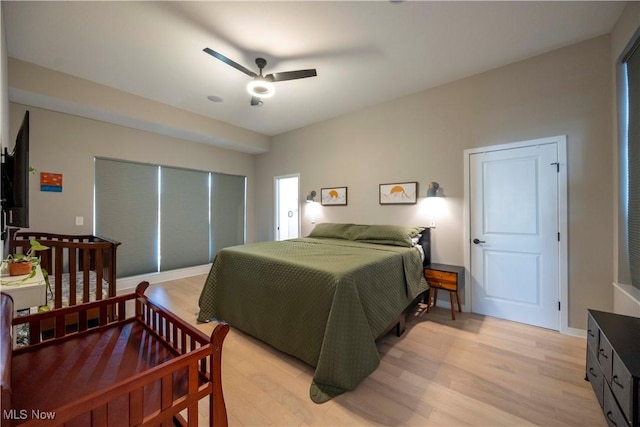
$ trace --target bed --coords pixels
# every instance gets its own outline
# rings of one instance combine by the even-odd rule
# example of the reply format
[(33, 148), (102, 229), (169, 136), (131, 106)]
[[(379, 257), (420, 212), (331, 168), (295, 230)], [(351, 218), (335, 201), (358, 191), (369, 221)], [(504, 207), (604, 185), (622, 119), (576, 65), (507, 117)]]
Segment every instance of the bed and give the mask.
[(117, 249), (120, 243), (105, 237), (90, 235), (65, 235), (39, 232), (23, 231), (15, 230), (11, 232), (9, 253), (26, 253), (30, 246), (30, 240), (36, 240), (50, 249), (36, 252), (41, 258), (41, 268), (47, 272), (50, 289), (47, 302), (50, 308), (59, 308), (102, 299), (116, 295)]
[(321, 403), (355, 387), (380, 364), (375, 340), (395, 326), (400, 334), (404, 327), (405, 309), (428, 290), (423, 274), (423, 266), (430, 263), (430, 228), (326, 223), (316, 225), (308, 237), (277, 242), (264, 242), (222, 249), (215, 258), (199, 299), (200, 310), (198, 320), (203, 322), (219, 319), (315, 367), (314, 377), (310, 388), (310, 398), (317, 403)]
[[(229, 330), (229, 325), (219, 323), (209, 337), (150, 300), (143, 294), (149, 283), (141, 282), (134, 293), (22, 317), (13, 317), (14, 308), (11, 297), (5, 294), (0, 295), (1, 324), (0, 375), (2, 390), (2, 427), (13, 425), (28, 426), (54, 425), (77, 426), (173, 425), (198, 426), (198, 401), (207, 398), (209, 406), (209, 425), (228, 425), (221, 380), (221, 358), (223, 341)], [(26, 347), (12, 348), (12, 329), (23, 324), (30, 326), (32, 339)], [(55, 324), (55, 338), (41, 341), (38, 331), (42, 323), (53, 320)], [(94, 309), (100, 312), (99, 325), (91, 326), (87, 320), (89, 311)], [(80, 319), (74, 331), (69, 330), (64, 318), (73, 314)], [(116, 314), (112, 319), (107, 316), (108, 311)]]

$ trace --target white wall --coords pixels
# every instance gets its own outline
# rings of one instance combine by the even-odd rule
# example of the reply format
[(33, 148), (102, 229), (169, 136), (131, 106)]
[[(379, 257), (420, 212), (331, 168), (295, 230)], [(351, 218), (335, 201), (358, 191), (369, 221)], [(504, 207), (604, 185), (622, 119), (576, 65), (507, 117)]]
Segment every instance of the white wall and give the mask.
[[(612, 306), (611, 283), (613, 259), (612, 143), (610, 41), (609, 36), (603, 36), (459, 81), (274, 137), (269, 153), (258, 155), (256, 196), (258, 240), (267, 240), (273, 237), (273, 176), (300, 172), (301, 196), (320, 187), (347, 186), (349, 198), (347, 207), (320, 207), (316, 215), (316, 221), (424, 225), (430, 216), (436, 217), (437, 227), (433, 235), (433, 258), (435, 262), (463, 265), (463, 153), (466, 149), (558, 135), (568, 135), (569, 202), (569, 328), (585, 328), (587, 307), (610, 310)], [(423, 199), (429, 181), (438, 181), (446, 194), (440, 207), (426, 206), (427, 199), (413, 206), (379, 206), (378, 201), (378, 184), (386, 182), (418, 181)], [(302, 232), (305, 236), (312, 228), (309, 205), (304, 204)]]

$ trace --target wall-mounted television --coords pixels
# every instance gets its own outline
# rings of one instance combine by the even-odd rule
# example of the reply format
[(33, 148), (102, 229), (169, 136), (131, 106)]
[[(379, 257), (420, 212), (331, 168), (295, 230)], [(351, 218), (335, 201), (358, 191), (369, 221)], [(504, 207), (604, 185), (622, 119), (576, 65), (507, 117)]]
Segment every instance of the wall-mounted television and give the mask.
[(2, 212), (2, 225), (3, 239), (5, 236), (5, 227), (10, 226), (10, 227), (29, 228), (29, 111), (26, 111), (20, 128), (17, 134), (15, 145), (10, 154), (5, 146), (2, 156), (1, 174), (2, 176), (1, 196)]

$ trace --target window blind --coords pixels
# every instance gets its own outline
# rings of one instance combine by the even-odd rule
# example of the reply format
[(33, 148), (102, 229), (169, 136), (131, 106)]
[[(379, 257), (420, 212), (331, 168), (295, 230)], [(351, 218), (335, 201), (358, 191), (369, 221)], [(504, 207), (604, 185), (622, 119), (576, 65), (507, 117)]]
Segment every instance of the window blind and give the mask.
[(627, 72), (628, 100), (628, 145), (627, 149), (628, 159), (628, 199), (627, 226), (629, 250), (629, 261), (631, 272), (632, 285), (640, 289), (640, 40), (639, 38), (622, 62), (626, 62)]
[(157, 271), (158, 265), (157, 259), (158, 201), (157, 187), (158, 177), (158, 166), (103, 159), (95, 159), (95, 232), (100, 235), (114, 239), (122, 243), (118, 249), (117, 276), (124, 277)]
[(160, 270), (164, 271), (209, 263), (209, 173), (205, 172), (167, 167), (161, 167), (160, 206)]
[(218, 173), (211, 173), (211, 225), (210, 232), (211, 236), (210, 245), (210, 260), (211, 262), (219, 250), (225, 247), (243, 244), (245, 243), (245, 203), (246, 177), (222, 174)]
[(95, 202), (94, 209), (96, 233), (122, 242), (118, 250), (118, 277), (124, 277), (206, 264), (212, 261), (218, 251), (226, 246), (245, 244), (245, 228), (246, 216), (245, 207), (246, 177), (240, 176), (107, 159), (95, 159)]

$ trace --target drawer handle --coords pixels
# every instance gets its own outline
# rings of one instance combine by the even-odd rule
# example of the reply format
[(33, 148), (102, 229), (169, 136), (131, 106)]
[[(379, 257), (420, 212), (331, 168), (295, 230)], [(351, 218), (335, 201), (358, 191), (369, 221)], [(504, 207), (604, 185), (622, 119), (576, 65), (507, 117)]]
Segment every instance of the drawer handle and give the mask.
[(587, 331), (589, 336), (594, 337), (596, 336), (593, 334), (592, 330), (588, 329), (590, 330)]
[(590, 366), (589, 370), (590, 374), (595, 378), (599, 377), (598, 376), (595, 372), (592, 366), (591, 368)]
[(612, 411), (608, 411), (606, 415), (608, 420), (615, 426), (617, 426), (617, 424), (613, 418), (611, 417), (612, 413)]
[(600, 347), (599, 352), (602, 356), (603, 357), (606, 359), (608, 359), (608, 355), (607, 357), (605, 350), (601, 348)]
[(624, 387), (622, 383), (620, 383), (617, 375), (614, 375), (612, 379), (612, 382), (616, 385), (620, 387), (622, 389), (624, 389)]

